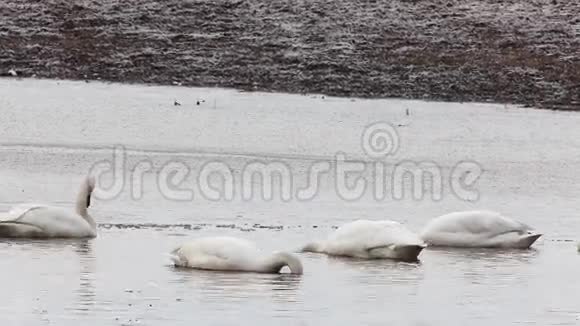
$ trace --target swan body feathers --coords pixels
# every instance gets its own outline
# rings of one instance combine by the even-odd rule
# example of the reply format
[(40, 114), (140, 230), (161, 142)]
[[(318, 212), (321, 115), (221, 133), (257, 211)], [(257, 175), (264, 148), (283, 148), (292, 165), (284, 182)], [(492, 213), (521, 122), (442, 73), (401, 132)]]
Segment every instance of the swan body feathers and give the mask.
[(288, 253), (280, 252), (269, 254), (262, 251), (253, 243), (244, 239), (224, 236), (212, 237), (199, 238), (185, 243), (174, 249), (171, 253), (171, 258), (175, 266), (180, 267), (209, 270), (235, 271), (250, 272), (273, 273), (279, 273), (283, 267), (288, 266), (292, 274), (302, 274), (303, 270), (302, 264), (298, 258)]
[(88, 177), (82, 184), (78, 195), (75, 212), (63, 208), (50, 206), (43, 204), (24, 204), (15, 206), (8, 212), (0, 215), (0, 237), (19, 238), (90, 238), (96, 236), (96, 224), (87, 211), (88, 205), (90, 205), (90, 198), (94, 185), (94, 179)]
[(512, 219), (497, 212), (479, 210), (481, 211), (463, 211), (446, 214), (433, 219), (424, 227), (421, 233), (421, 238), (431, 246), (468, 247), (509, 248), (529, 248), (541, 235), (528, 225)]
[(386, 258), (412, 261), (417, 259), (419, 254), (426, 246), (424, 242), (414, 233), (398, 222), (385, 220), (380, 221), (366, 220), (357, 220), (343, 225), (329, 235), (326, 240), (310, 243), (302, 248), (301, 252), (310, 252), (323, 253), (336, 256), (345, 256), (366, 259), (379, 259)]

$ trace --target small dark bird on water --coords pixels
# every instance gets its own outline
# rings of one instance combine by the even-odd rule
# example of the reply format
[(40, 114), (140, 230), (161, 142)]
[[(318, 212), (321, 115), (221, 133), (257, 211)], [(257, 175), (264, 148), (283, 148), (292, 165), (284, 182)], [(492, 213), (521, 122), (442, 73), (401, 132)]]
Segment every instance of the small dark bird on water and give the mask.
[(174, 106), (181, 106), (181, 103), (180, 103), (175, 100), (174, 101)]

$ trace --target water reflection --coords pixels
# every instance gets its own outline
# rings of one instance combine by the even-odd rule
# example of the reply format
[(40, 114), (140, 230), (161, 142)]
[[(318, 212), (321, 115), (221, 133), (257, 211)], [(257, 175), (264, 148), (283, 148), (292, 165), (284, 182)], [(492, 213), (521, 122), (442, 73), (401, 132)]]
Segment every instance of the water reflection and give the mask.
[(348, 257), (326, 256), (326, 258), (330, 264), (340, 264), (354, 268), (362, 270), (370, 270), (368, 271), (391, 269), (404, 269), (406, 268), (413, 269), (417, 268), (421, 266), (421, 261), (412, 262), (408, 262), (400, 261), (389, 259), (373, 259), (375, 260), (360, 259)]
[(18, 317), (18, 310), (22, 309), (20, 319), (29, 312), (32, 318), (44, 321), (54, 318), (55, 314), (70, 314), (68, 312), (90, 314), (90, 308), (96, 300), (94, 277), (96, 272), (93, 248), (94, 244), (92, 240), (80, 239), (63, 239), (41, 240), (19, 239), (1, 239), (0, 244), (0, 250), (5, 266), (0, 267), (9, 275), (13, 275), (14, 266), (19, 266), (17, 279), (4, 278), (0, 285), (6, 291), (12, 293), (11, 302), (17, 307), (14, 319)]
[(254, 297), (264, 296), (265, 293), (278, 300), (290, 302), (294, 300), (302, 281), (302, 275), (286, 274), (275, 274), (253, 273), (221, 271), (209, 271), (181, 268), (170, 267), (174, 272), (177, 277), (172, 281), (200, 294), (204, 299), (221, 301), (225, 299), (228, 300), (242, 300)]
[(96, 276), (96, 258), (93, 249), (94, 245), (92, 241), (86, 241), (82, 242), (79, 242), (74, 248), (79, 257), (80, 268), (79, 281), (79, 287), (76, 293), (78, 297), (76, 310), (84, 314), (88, 314), (94, 306), (96, 301), (95, 274)]
[(526, 263), (530, 263), (539, 256), (540, 252), (537, 248), (521, 249), (504, 249), (482, 248), (453, 248), (429, 247), (424, 251), (431, 256), (445, 256), (458, 263), (464, 263), (473, 260), (485, 263), (486, 264), (493, 265), (509, 263), (513, 264)]
[[(446, 270), (450, 280), (461, 280), (472, 285), (491, 286), (497, 289), (506, 286), (512, 286), (518, 282), (522, 283), (526, 282), (525, 277), (533, 271), (528, 268), (529, 265), (533, 265), (540, 256), (541, 251), (534, 249), (521, 250), (515, 249), (496, 249), (474, 248), (430, 248), (426, 252), (427, 256), (426, 260), (430, 262), (429, 266), (433, 265)], [(445, 261), (444, 267), (438, 266)]]
[(31, 239), (18, 239), (2, 238), (0, 240), (0, 244), (10, 247), (37, 252), (41, 251), (42, 252), (48, 251), (49, 252), (58, 252), (63, 249), (68, 248), (73, 248), (74, 251), (80, 254), (86, 253), (90, 251), (91, 246), (90, 243), (94, 240), (82, 239), (53, 239), (49, 240)]
[[(0, 279), (0, 286), (12, 295), (1, 299), (0, 312), (13, 311), (12, 321), (50, 321), (69, 326), (74, 318), (82, 318), (94, 326), (113, 317), (124, 323), (137, 320), (157, 325), (178, 325), (196, 320), (209, 325), (217, 321), (234, 321), (251, 316), (256, 324), (273, 323), (293, 325), (300, 320), (318, 321), (319, 317), (338, 309), (350, 312), (337, 315), (333, 322), (354, 323), (358, 320), (410, 325), (420, 317), (409, 318), (418, 308), (428, 313), (429, 326), (450, 321), (445, 314), (456, 312), (463, 318), (478, 318), (495, 321), (510, 315), (500, 312), (497, 308), (508, 305), (530, 320), (534, 320), (534, 314), (525, 312), (527, 305), (517, 303), (529, 297), (528, 292), (546, 290), (544, 283), (568, 280), (579, 266), (580, 260), (570, 259), (562, 261), (564, 245), (544, 247), (539, 250), (510, 250), (429, 248), (422, 253), (420, 262), (411, 263), (388, 260), (363, 260), (312, 254), (299, 254), (305, 268), (305, 275), (222, 272), (175, 268), (160, 261), (167, 249), (157, 243), (172, 243), (176, 238), (171, 232), (154, 234), (159, 241), (150, 241), (153, 235), (127, 231), (104, 231), (96, 241), (63, 240), (59, 241), (0, 241), (0, 269), (19, 278)], [(564, 311), (577, 311), (566, 299), (580, 289), (571, 282), (563, 289), (544, 292), (554, 309), (542, 321), (557, 315), (566, 323)], [(386, 314), (380, 309), (385, 306), (397, 307), (397, 313)], [(542, 296), (530, 298), (536, 305), (544, 302)], [(561, 290), (567, 292), (566, 297), (559, 299)], [(567, 269), (559, 269), (562, 264), (568, 264)]]

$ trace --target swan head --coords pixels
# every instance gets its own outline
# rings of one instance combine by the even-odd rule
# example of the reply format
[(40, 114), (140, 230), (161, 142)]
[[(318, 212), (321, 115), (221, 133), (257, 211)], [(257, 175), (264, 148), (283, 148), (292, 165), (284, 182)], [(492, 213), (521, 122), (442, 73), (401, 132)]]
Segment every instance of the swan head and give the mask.
[(85, 179), (83, 185), (82, 183), (81, 193), (84, 197), (85, 203), (86, 203), (84, 207), (89, 208), (91, 203), (91, 195), (95, 188), (96, 182), (95, 178), (92, 176), (90, 176)]

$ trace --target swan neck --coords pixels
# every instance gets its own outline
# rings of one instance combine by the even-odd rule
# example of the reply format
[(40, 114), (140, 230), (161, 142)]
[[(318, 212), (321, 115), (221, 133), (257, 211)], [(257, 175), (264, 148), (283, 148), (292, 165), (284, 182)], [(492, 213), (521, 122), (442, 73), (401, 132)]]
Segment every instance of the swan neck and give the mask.
[(276, 253), (271, 256), (266, 262), (264, 268), (268, 271), (279, 273), (283, 267), (288, 266), (292, 274), (303, 274), (303, 267), (301, 261), (295, 256), (291, 254), (287, 253)]
[(76, 213), (85, 219), (89, 223), (93, 230), (97, 229), (96, 228), (96, 223), (88, 213), (88, 208), (90, 205), (92, 190), (93, 190), (88, 180), (85, 180), (82, 184), (77, 197), (76, 204)]

